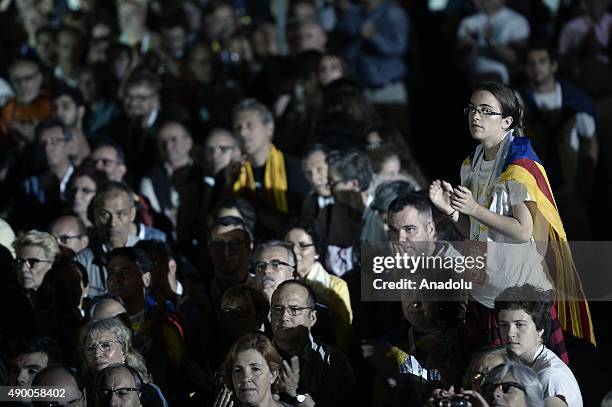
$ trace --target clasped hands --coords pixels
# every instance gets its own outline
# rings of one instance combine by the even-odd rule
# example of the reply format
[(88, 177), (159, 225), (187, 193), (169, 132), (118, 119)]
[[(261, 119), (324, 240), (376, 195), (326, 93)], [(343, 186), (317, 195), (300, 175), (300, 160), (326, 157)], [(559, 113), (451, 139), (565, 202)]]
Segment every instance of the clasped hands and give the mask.
[(470, 190), (463, 186), (452, 187), (452, 185), (445, 181), (436, 180), (430, 185), (429, 194), (430, 199), (435, 206), (446, 214), (450, 216), (454, 215), (455, 211), (468, 216), (474, 216), (480, 207), (480, 206), (474, 199)]

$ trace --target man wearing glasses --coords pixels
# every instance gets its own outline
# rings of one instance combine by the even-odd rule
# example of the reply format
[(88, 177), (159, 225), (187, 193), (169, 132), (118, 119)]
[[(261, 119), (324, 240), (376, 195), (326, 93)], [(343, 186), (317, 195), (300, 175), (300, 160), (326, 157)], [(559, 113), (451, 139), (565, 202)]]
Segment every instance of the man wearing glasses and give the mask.
[(89, 239), (85, 225), (81, 221), (78, 217), (71, 215), (66, 215), (56, 219), (49, 227), (49, 232), (57, 239), (60, 246), (69, 250), (76, 254), (85, 249), (89, 244)]
[(114, 364), (105, 368), (99, 372), (95, 387), (96, 393), (97, 406), (110, 406), (137, 407), (141, 407), (140, 397), (143, 390), (143, 385), (142, 380), (136, 371), (125, 364)]
[(286, 242), (276, 240), (273, 240), (260, 244), (255, 251), (253, 258), (253, 267), (256, 274), (255, 281), (256, 288), (261, 291), (270, 299), (279, 284), (285, 281), (294, 279), (297, 261), (291, 245)]
[(298, 406), (309, 406), (358, 405), (355, 377), (346, 355), (335, 348), (313, 338), (311, 331), (317, 320), (316, 302), (314, 291), (299, 281), (288, 280), (279, 284), (271, 298), (271, 321), (274, 345), (284, 359), (281, 374), (281, 400)]

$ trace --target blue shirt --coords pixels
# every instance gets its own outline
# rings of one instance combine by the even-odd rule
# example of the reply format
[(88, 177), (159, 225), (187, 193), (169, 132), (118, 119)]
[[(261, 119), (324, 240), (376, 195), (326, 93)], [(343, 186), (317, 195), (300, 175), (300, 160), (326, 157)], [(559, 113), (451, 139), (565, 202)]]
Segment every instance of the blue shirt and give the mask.
[[(345, 46), (345, 58), (353, 76), (366, 87), (378, 87), (383, 85), (387, 82), (401, 80), (408, 70), (404, 61), (408, 46), (408, 40), (410, 23), (407, 15), (401, 6), (392, 0), (383, 0), (375, 9), (370, 12), (363, 6), (352, 5), (342, 16), (338, 24), (338, 29), (348, 40)], [(366, 21), (372, 22), (375, 27), (375, 34), (373, 38), (367, 39), (361, 36), (361, 28)]]

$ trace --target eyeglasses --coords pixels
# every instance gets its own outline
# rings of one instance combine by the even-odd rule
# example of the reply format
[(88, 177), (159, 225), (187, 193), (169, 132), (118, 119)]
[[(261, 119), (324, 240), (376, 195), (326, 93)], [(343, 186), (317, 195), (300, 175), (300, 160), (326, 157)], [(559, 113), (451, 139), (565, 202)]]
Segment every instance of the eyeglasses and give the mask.
[(112, 344), (114, 343), (118, 343), (117, 341), (113, 340), (109, 341), (105, 341), (98, 343), (94, 343), (90, 344), (85, 347), (85, 352), (88, 354), (95, 354), (98, 349), (103, 353), (107, 353), (111, 351), (112, 349)]
[(231, 251), (236, 251), (244, 248), (246, 243), (244, 241), (236, 240), (230, 241), (214, 241), (210, 243), (209, 247), (213, 250), (218, 251), (222, 251), (227, 248)]
[(96, 395), (99, 400), (107, 400), (111, 398), (113, 394), (122, 399), (127, 398), (131, 393), (136, 392), (140, 392), (140, 388), (132, 388), (124, 387), (126, 388), (108, 389), (102, 389), (98, 391)]
[(313, 243), (309, 243), (299, 242), (295, 243), (291, 242), (286, 242), (295, 250), (303, 251), (309, 248), (315, 246), (315, 244)]
[(499, 115), (499, 116), (503, 115), (503, 114), (499, 112), (495, 112), (490, 109), (485, 107), (483, 108), (477, 108), (473, 106), (469, 106), (463, 109), (465, 115), (473, 115), (477, 112), (482, 116), (495, 116)]
[(72, 407), (76, 406), (83, 400), (84, 396), (82, 392), (81, 391), (81, 396), (77, 399), (72, 400), (64, 404), (59, 403), (61, 402), (53, 401), (33, 401), (32, 403), (33, 407)]
[(505, 394), (517, 389), (525, 392), (525, 388), (521, 384), (514, 382), (503, 382), (501, 383), (490, 383), (482, 385), (483, 392), (487, 394), (491, 394), (499, 387), (501, 387), (503, 393)]
[(97, 190), (93, 188), (83, 187), (73, 187), (72, 189), (71, 187), (71, 192), (75, 194), (78, 192), (81, 192), (85, 194), (94, 194), (98, 191)]
[(26, 266), (31, 269), (32, 268), (36, 267), (36, 265), (42, 262), (53, 263), (53, 260), (46, 259), (30, 258), (19, 258), (19, 257), (14, 260), (15, 264), (19, 267), (23, 266), (24, 263), (28, 265)]
[(261, 273), (265, 272), (268, 267), (270, 267), (274, 272), (279, 271), (280, 267), (283, 266), (289, 267), (293, 267), (292, 265), (285, 262), (278, 260), (274, 259), (267, 262), (260, 261), (255, 263), (255, 268), (256, 272), (260, 272)]
[(246, 317), (251, 311), (250, 309), (246, 308), (225, 308), (220, 312), (222, 312), (222, 316), (227, 317)]
[(280, 316), (284, 315), (285, 311), (286, 310), (290, 316), (296, 316), (301, 314), (303, 310), (307, 309), (312, 310), (312, 308), (310, 307), (288, 306), (277, 305), (273, 305), (271, 308), (271, 314), (276, 316)]
[(131, 101), (144, 102), (156, 96), (155, 94), (142, 95), (126, 93), (125, 96), (125, 100), (127, 101)]
[(217, 146), (206, 146), (205, 149), (206, 154), (212, 155), (216, 153), (218, 149), (221, 153), (225, 153), (229, 152), (235, 148), (235, 146), (231, 145), (221, 145)]
[(61, 243), (65, 245), (69, 243), (70, 240), (75, 239), (79, 239), (83, 237), (85, 235), (73, 235), (75, 236), (67, 235), (58, 235), (60, 236), (55, 236), (57, 240)]
[(118, 165), (122, 163), (119, 161), (106, 158), (102, 158), (100, 159), (91, 159), (91, 163), (92, 162), (94, 166), (97, 166), (99, 162), (100, 164), (101, 162), (104, 167), (107, 167), (112, 164)]
[(475, 384), (481, 386), (484, 382), (486, 378), (486, 373), (484, 373), (479, 371), (475, 371), (470, 373), (470, 380), (473, 385)]

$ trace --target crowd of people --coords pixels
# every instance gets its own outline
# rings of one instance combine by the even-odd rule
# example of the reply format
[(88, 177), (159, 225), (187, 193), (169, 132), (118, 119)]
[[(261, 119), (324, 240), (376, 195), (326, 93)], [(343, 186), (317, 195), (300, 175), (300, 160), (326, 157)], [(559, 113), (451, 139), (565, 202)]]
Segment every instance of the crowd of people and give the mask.
[[(14, 402), (21, 405), (96, 406), (436, 406), (469, 401), (474, 406), (582, 406), (599, 404), (611, 388), (594, 388), (603, 374), (574, 369), (575, 356), (586, 353), (603, 362), (608, 355), (607, 333), (574, 264), (568, 240), (605, 239), (607, 226), (597, 215), (612, 203), (612, 14), (610, 0), (4, 0), (0, 10), (0, 386), (47, 386), (65, 389), (62, 398)], [(487, 256), (485, 272), (465, 274), (474, 288), (440, 297), (429, 290), (406, 290), (399, 301), (364, 301), (362, 242), (381, 242), (395, 250), (434, 257)]]

